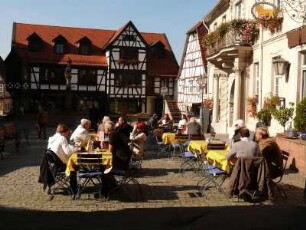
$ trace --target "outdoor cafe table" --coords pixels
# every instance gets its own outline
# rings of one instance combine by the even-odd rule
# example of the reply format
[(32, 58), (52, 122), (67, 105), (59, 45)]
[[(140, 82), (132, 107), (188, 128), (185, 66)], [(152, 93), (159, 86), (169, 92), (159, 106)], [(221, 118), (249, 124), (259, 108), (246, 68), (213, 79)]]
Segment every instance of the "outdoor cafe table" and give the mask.
[(230, 171), (230, 166), (234, 164), (233, 160), (229, 161), (225, 158), (230, 151), (230, 149), (228, 145), (227, 148), (223, 150), (208, 150), (205, 156), (209, 163), (214, 166), (227, 172), (228, 174)]
[(206, 158), (209, 162), (210, 164), (219, 168), (227, 172), (228, 174), (230, 171), (230, 166), (234, 164), (235, 163), (231, 161), (227, 161), (226, 157), (227, 155), (230, 151), (230, 147), (228, 146), (223, 150), (217, 150), (207, 149), (207, 142), (203, 140), (194, 140), (190, 142), (188, 146), (188, 151), (190, 151), (194, 153), (204, 154)]
[(168, 145), (166, 144), (171, 144), (176, 142), (175, 137), (176, 136), (175, 133), (165, 132), (167, 133), (163, 133), (162, 136), (162, 138), (163, 144)]
[(191, 140), (188, 145), (187, 150), (194, 153), (205, 154), (207, 151), (207, 142), (204, 140)]
[(188, 138), (187, 134), (185, 138), (184, 139), (183, 135), (178, 135), (174, 133), (166, 132), (167, 133), (163, 133), (162, 138), (163, 144), (167, 144), (180, 143), (184, 143)]
[[(72, 154), (68, 160), (65, 172), (66, 176), (70, 176), (70, 172), (73, 171), (75, 171), (75, 167), (77, 164), (77, 154), (80, 153), (88, 153), (86, 152), (76, 152)], [(102, 165), (109, 166), (113, 165), (112, 164), (112, 153), (108, 151), (97, 151), (97, 153), (102, 153)]]

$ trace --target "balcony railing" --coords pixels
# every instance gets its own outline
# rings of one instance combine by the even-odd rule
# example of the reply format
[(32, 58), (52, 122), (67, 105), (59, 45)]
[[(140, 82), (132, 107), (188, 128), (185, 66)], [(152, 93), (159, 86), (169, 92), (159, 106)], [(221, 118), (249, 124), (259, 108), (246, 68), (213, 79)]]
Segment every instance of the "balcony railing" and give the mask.
[(250, 35), (252, 34), (243, 34), (240, 32), (238, 32), (233, 29), (231, 29), (224, 35), (222, 39), (219, 39), (211, 43), (207, 48), (208, 55), (211, 55), (218, 52), (222, 49), (229, 47), (238, 46), (252, 46), (254, 43), (255, 38)]

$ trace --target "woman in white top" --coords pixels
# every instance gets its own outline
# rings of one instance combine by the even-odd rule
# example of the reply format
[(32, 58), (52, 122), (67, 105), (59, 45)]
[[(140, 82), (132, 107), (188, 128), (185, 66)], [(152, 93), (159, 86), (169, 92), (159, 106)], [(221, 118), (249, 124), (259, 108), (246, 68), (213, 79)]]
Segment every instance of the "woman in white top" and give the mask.
[(187, 132), (187, 116), (184, 114), (182, 114), (181, 117), (181, 119), (178, 124), (178, 129), (181, 130), (181, 132), (180, 130), (181, 134), (186, 134)]
[(66, 164), (69, 158), (72, 153), (78, 150), (79, 149), (68, 144), (67, 137), (69, 136), (70, 132), (70, 131), (67, 125), (63, 124), (59, 124), (57, 127), (56, 132), (51, 138), (50, 136), (48, 142), (48, 146), (47, 148), (53, 151), (59, 158), (64, 164)]

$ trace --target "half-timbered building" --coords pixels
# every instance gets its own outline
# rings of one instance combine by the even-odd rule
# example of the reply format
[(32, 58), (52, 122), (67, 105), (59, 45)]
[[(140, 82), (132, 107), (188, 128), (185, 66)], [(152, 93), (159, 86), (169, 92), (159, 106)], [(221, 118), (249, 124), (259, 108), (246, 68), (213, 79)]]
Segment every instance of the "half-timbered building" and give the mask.
[(11, 93), (16, 105), (23, 104), (26, 111), (36, 109), (38, 104), (46, 104), (51, 111), (86, 111), (89, 107), (94, 105), (99, 108), (101, 114), (128, 114), (161, 112), (162, 106), (161, 87), (168, 87), (168, 97), (173, 97), (175, 81), (178, 71), (178, 65), (166, 35), (162, 33), (153, 33), (139, 32), (133, 23), (130, 21), (118, 30), (109, 30), (41, 25), (14, 23), (13, 27), (12, 46), (11, 51), (5, 61), (7, 68), (7, 88)]
[(0, 57), (0, 117), (10, 114), (13, 110), (12, 104), (12, 100), (10, 95), (6, 90), (6, 71), (4, 62), (1, 56)]
[(182, 57), (180, 67), (178, 81), (178, 105), (182, 113), (192, 114), (196, 116), (200, 116), (200, 108), (203, 104), (204, 100), (208, 99), (207, 82), (206, 68), (205, 47), (201, 44), (204, 36), (207, 34), (207, 30), (204, 25), (202, 21), (200, 21), (190, 29), (187, 33), (186, 40)]

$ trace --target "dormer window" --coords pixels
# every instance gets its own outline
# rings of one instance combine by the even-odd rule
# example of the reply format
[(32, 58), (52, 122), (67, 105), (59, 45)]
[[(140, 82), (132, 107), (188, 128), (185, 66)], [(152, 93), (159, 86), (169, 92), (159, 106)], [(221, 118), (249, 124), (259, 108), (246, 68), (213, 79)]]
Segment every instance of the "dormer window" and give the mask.
[(61, 35), (58, 36), (53, 40), (54, 44), (54, 52), (58, 54), (64, 54), (65, 52), (65, 51), (67, 44), (67, 40)]
[(160, 41), (156, 42), (151, 45), (151, 50), (153, 51), (153, 55), (158, 58), (164, 58), (165, 56), (165, 45)]
[(30, 51), (35, 52), (41, 51), (41, 50), (43, 46), (43, 40), (35, 33), (34, 33), (27, 38), (28, 42), (28, 47)]
[(84, 55), (88, 55), (90, 54), (92, 42), (85, 36), (83, 38), (78, 41), (77, 40), (77, 44), (79, 49), (79, 54)]

